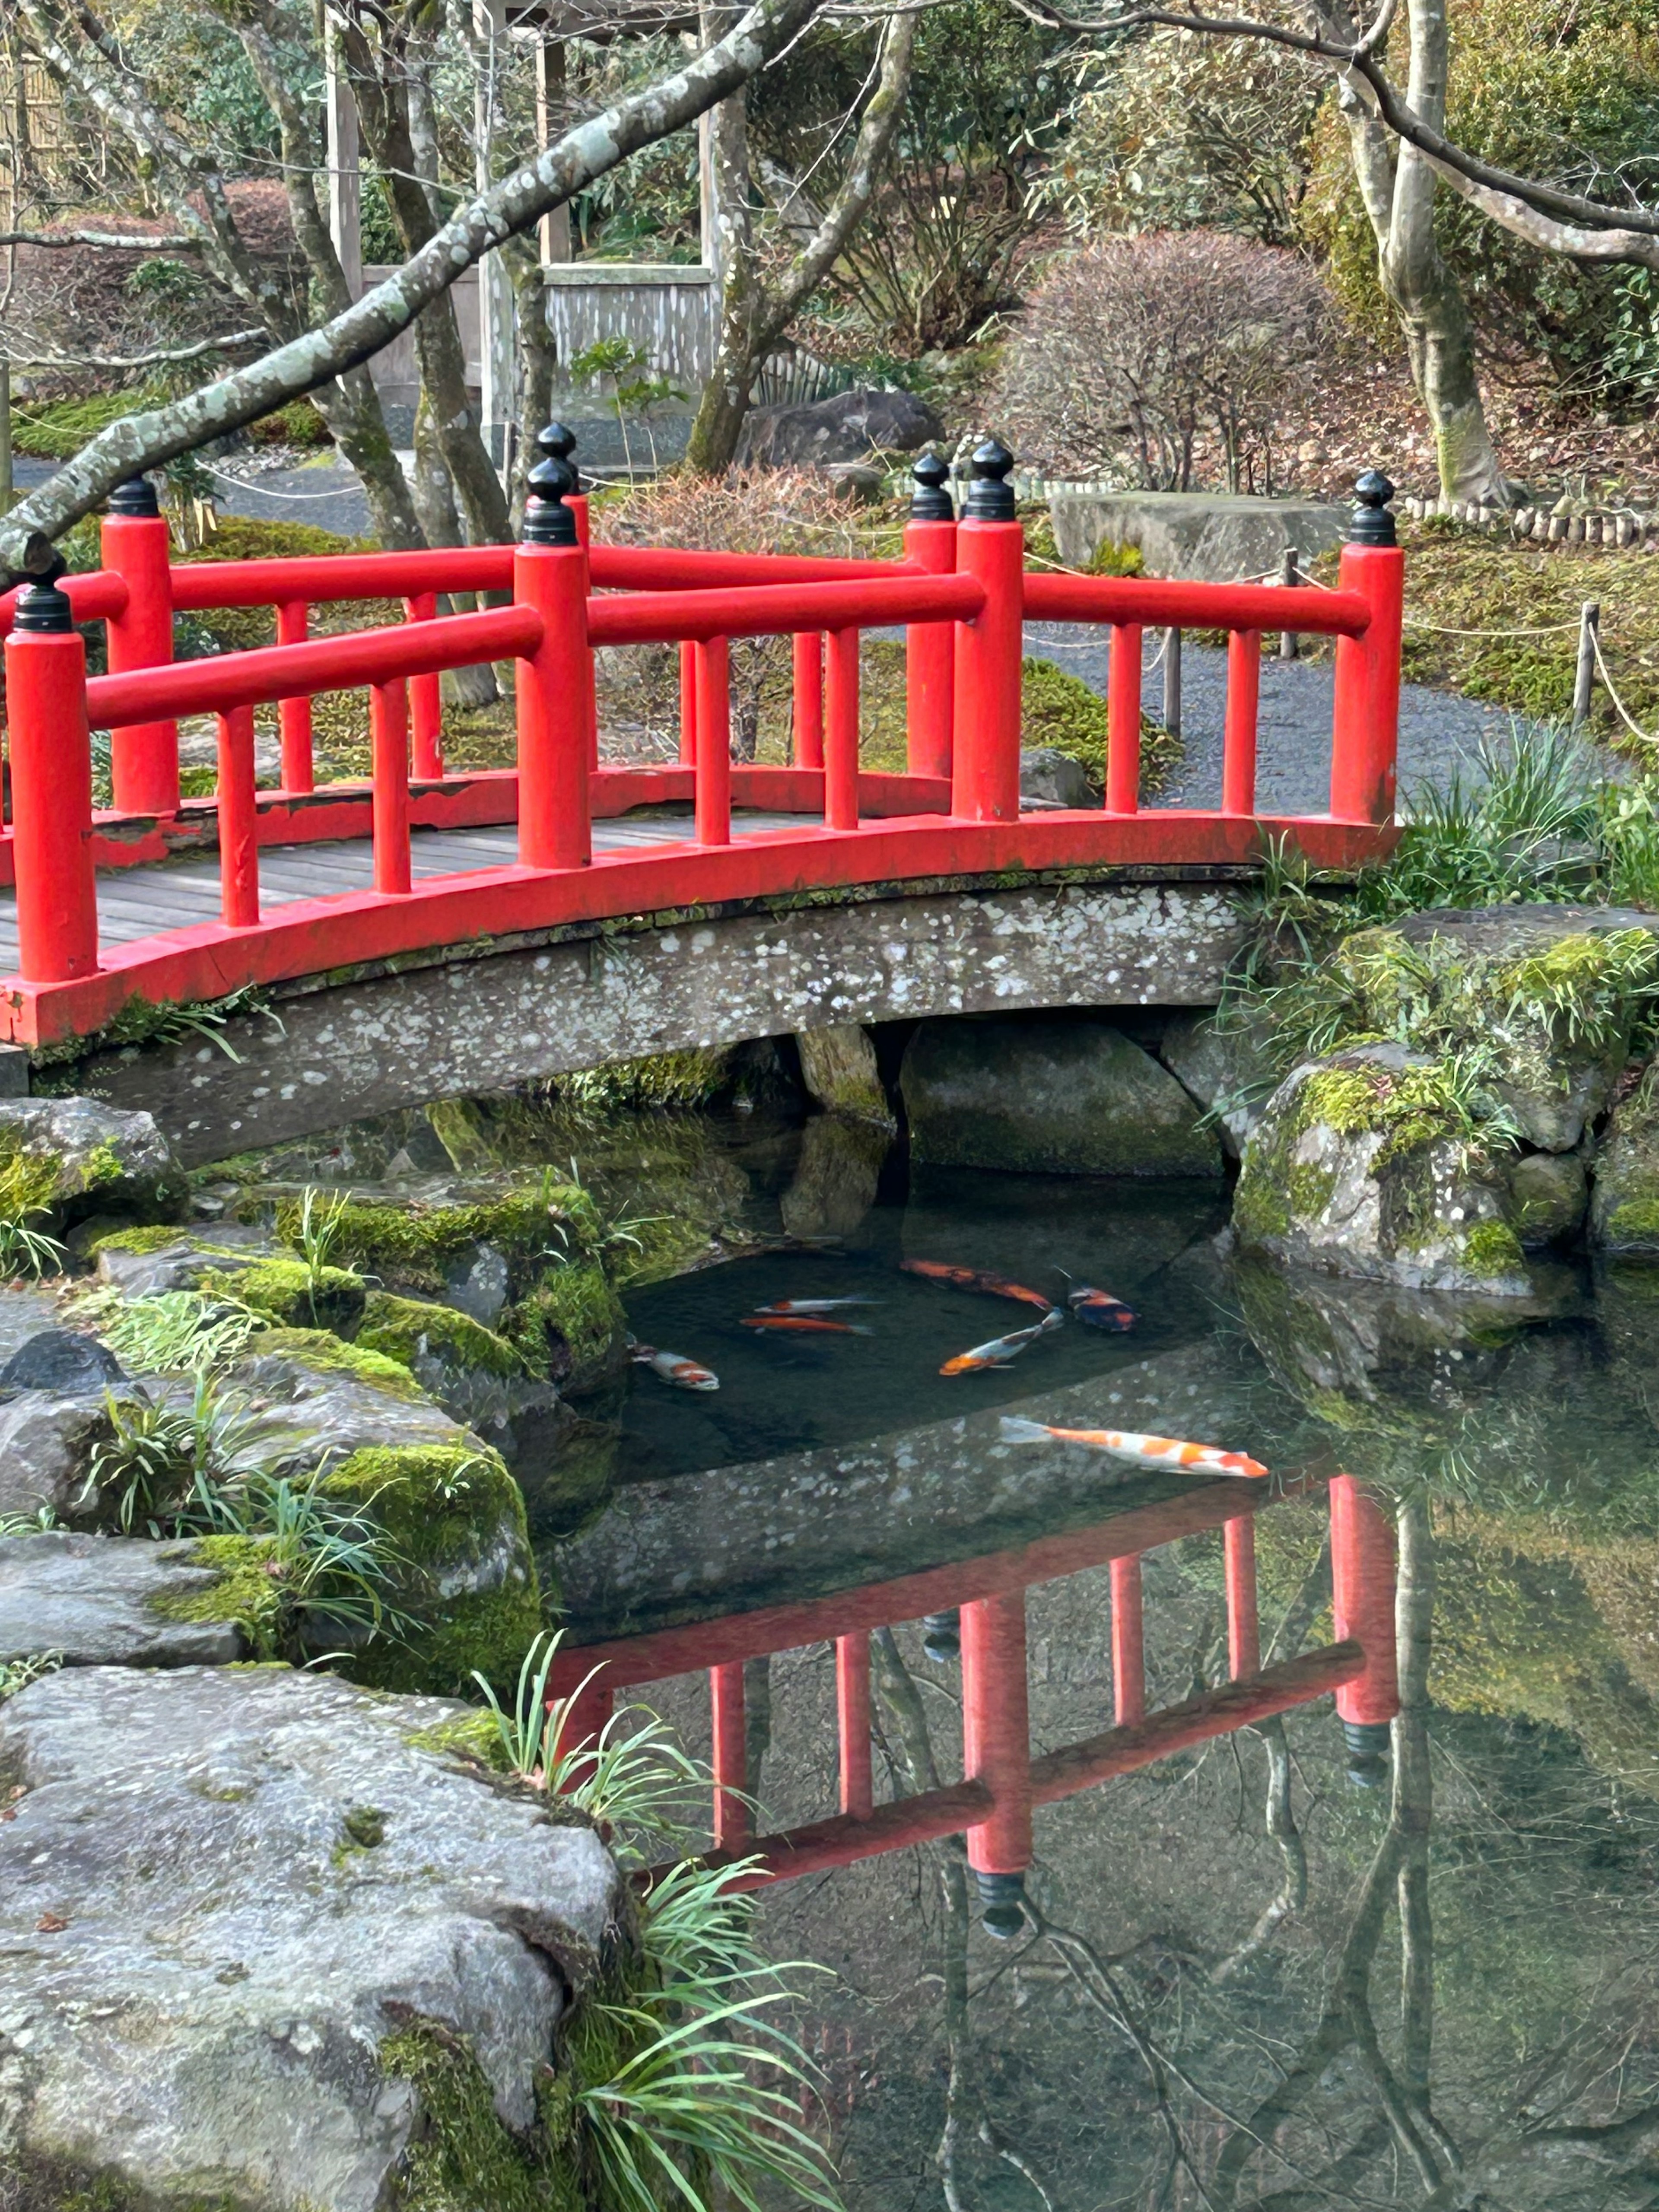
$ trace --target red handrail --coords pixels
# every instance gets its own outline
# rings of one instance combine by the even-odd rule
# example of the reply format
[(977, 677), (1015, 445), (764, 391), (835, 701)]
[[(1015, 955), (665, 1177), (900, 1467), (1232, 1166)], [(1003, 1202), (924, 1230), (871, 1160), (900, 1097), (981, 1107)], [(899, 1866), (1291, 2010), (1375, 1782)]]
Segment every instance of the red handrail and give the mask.
[(1373, 617), (1371, 602), (1358, 591), (1207, 583), (1144, 578), (1098, 578), (1030, 572), (1024, 578), (1024, 605), (1026, 619), (1178, 628), (1290, 631), (1345, 636), (1361, 636)]
[(301, 645), (275, 647), (86, 680), (87, 713), (91, 727), (110, 727), (145, 717), (191, 714), (371, 684), (453, 667), (477, 665), (534, 651), (541, 635), (541, 618), (532, 607), (514, 605), (398, 627), (316, 639)]
[[(69, 598), (76, 622), (84, 623), (120, 616), (127, 607), (129, 593), (125, 580), (108, 569), (64, 575), (59, 581)], [(0, 639), (10, 635), (19, 595), (29, 586), (23, 583), (0, 595)]]
[(787, 585), (757, 585), (690, 592), (659, 592), (633, 598), (599, 599), (589, 604), (588, 638), (594, 646), (702, 641), (725, 636), (775, 635), (939, 621), (971, 621), (984, 610), (985, 588), (972, 576), (910, 574), (893, 580), (890, 567), (881, 579)]

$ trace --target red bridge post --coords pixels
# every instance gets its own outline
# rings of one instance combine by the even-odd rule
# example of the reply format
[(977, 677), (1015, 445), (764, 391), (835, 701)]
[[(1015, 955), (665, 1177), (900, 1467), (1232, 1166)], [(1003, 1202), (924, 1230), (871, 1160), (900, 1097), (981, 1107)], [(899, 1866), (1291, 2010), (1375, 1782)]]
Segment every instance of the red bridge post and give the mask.
[(1142, 708), (1143, 627), (1138, 623), (1122, 623), (1112, 627), (1108, 683), (1108, 752), (1105, 798), (1105, 811), (1116, 814), (1133, 814), (1138, 811), (1140, 769), (1140, 722)]
[(952, 812), (961, 818), (982, 822), (1018, 820), (1019, 807), (1024, 532), (1016, 518), (1014, 492), (1006, 481), (1014, 457), (994, 439), (981, 445), (974, 454), (975, 479), (957, 538), (957, 568), (978, 577), (987, 592), (986, 605), (975, 619), (956, 625)]
[(1115, 1724), (1120, 1727), (1135, 1725), (1145, 1718), (1144, 1605), (1140, 1555), (1133, 1553), (1110, 1561), (1112, 1662)]
[[(413, 676), (409, 680), (409, 692), (413, 776), (419, 781), (439, 780), (443, 776), (441, 722), (441, 678), (437, 672)], [(406, 601), (406, 613), (410, 621), (427, 621), (436, 617), (436, 592), (419, 592)]]
[[(277, 703), (283, 788), (290, 793), (308, 794), (314, 789), (313, 710), (310, 696), (285, 699)], [(309, 609), (304, 601), (279, 602), (276, 610), (276, 636), (278, 646), (301, 645), (308, 640)]]
[(694, 828), (696, 842), (703, 846), (731, 843), (731, 792), (729, 640), (717, 636), (694, 645), (694, 684), (696, 701), (696, 756), (694, 775)]
[[(112, 674), (166, 665), (173, 659), (169, 530), (149, 478), (138, 475), (115, 487), (100, 532), (102, 566), (119, 574), (127, 585), (127, 602), (121, 613), (106, 617), (107, 665)], [(167, 720), (120, 727), (112, 732), (112, 805), (120, 811), (162, 817), (177, 814), (179, 802), (177, 723)]]
[(824, 825), (832, 830), (856, 830), (859, 821), (858, 790), (860, 732), (860, 634), (856, 627), (835, 629), (827, 634), (823, 757), (824, 767)]
[(91, 760), (86, 701), (85, 646), (74, 628), (70, 600), (54, 582), (38, 582), (21, 595), (5, 651), (20, 975), (28, 983), (60, 982), (90, 975), (97, 969), (97, 915), (92, 845)]
[(592, 858), (589, 755), (594, 726), (592, 653), (586, 637), (587, 556), (579, 543), (574, 517), (564, 501), (574, 475), (562, 459), (552, 457), (531, 472), (532, 495), (522, 543), (514, 554), (514, 601), (534, 606), (543, 619), (542, 641), (521, 665), (517, 698), (518, 848), (521, 866), (544, 869), (586, 866)]
[[(945, 777), (951, 775), (955, 645), (952, 626), (946, 622), (908, 625), (906, 633), (907, 726), (907, 767), (911, 775)], [(929, 574), (952, 573), (957, 568), (957, 520), (950, 491), (948, 466), (937, 454), (926, 453), (912, 466), (916, 484), (904, 533), (905, 557)]]
[(713, 1732), (713, 1767), (715, 1784), (713, 1826), (716, 1849), (743, 1853), (753, 1836), (752, 1823), (746, 1797), (746, 1715), (744, 1662), (715, 1665), (710, 1671)]
[(793, 762), (797, 768), (820, 769), (824, 766), (824, 704), (823, 635), (817, 632), (796, 632), (792, 641), (793, 682)]
[(964, 1604), (960, 1610), (964, 1776), (986, 1784), (996, 1802), (989, 1819), (968, 1831), (968, 1856), (984, 1901), (987, 1931), (1004, 1938), (1018, 1934), (1024, 1920), (1019, 1903), (1032, 1853), (1031, 1793), (1024, 1591), (1020, 1590)]
[(255, 927), (260, 920), (258, 855), (254, 710), (252, 707), (240, 707), (217, 716), (216, 830), (220, 853), (222, 921), (233, 927)]
[(1369, 471), (1357, 483), (1358, 503), (1340, 559), (1339, 586), (1365, 597), (1371, 607), (1370, 620), (1361, 636), (1340, 636), (1336, 641), (1330, 812), (1340, 821), (1381, 825), (1391, 822), (1395, 808), (1402, 613), (1404, 556), (1397, 544), (1393, 516), (1387, 507), (1395, 489), (1384, 475)]
[(1337, 1708), (1350, 1752), (1350, 1778), (1365, 1786), (1381, 1779), (1391, 1722), (1399, 1711), (1395, 1636), (1395, 1554), (1392, 1528), (1376, 1498), (1352, 1477), (1339, 1474), (1329, 1484), (1334, 1633), (1339, 1643), (1352, 1638), (1366, 1653), (1364, 1671), (1337, 1691)]
[(861, 1819), (869, 1815), (873, 1804), (870, 1638), (867, 1629), (837, 1638), (836, 1644), (840, 1812)]

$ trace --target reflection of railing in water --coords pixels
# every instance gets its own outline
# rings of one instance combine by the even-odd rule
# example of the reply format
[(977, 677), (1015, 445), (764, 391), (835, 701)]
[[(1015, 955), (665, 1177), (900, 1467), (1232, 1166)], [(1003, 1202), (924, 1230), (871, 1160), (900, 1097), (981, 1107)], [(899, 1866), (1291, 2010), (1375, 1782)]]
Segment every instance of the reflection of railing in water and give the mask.
[[(1116, 1516), (1085, 1530), (835, 1595), (561, 1652), (550, 1685), (553, 1695), (573, 1698), (562, 1738), (567, 1749), (594, 1738), (624, 1689), (708, 1668), (713, 1711), (714, 1856), (759, 1858), (741, 1885), (754, 1888), (964, 1831), (992, 1932), (1017, 1930), (1035, 1808), (1335, 1692), (1356, 1780), (1375, 1779), (1398, 1704), (1395, 1654), (1395, 1554), (1390, 1525), (1373, 1499), (1351, 1476), (1328, 1480), (1335, 1642), (1268, 1668), (1261, 1667), (1255, 1546), (1255, 1515), (1322, 1486), (1313, 1477), (1268, 1487), (1219, 1481)], [(841, 1810), (835, 1816), (755, 1838), (747, 1801), (743, 1661), (828, 1638), (836, 1644)], [(926, 1619), (936, 1655), (951, 1648), (954, 1615), (960, 1626), (964, 1780), (877, 1806), (873, 1800), (869, 1633), (876, 1627)], [(1097, 1735), (1037, 1756), (1030, 1749), (1027, 1707), (1025, 1591), (1033, 1585), (1109, 1563), (1115, 1726)], [(1149, 1715), (1146, 1711), (1139, 1561), (1146, 1551), (1219, 1526), (1224, 1533), (1230, 1681)]]

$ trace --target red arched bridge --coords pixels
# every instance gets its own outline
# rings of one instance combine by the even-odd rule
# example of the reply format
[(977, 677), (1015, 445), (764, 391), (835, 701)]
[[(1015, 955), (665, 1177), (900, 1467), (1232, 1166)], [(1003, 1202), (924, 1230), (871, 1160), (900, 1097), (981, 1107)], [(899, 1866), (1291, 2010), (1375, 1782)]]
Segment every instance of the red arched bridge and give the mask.
[[(1018, 1548), (823, 1598), (560, 1650), (551, 1678), (559, 1744), (565, 1751), (594, 1744), (628, 1689), (708, 1667), (712, 1691), (714, 1861), (751, 1860), (734, 1886), (752, 1888), (963, 1832), (993, 1934), (1016, 1934), (1024, 1875), (1031, 1863), (1033, 1809), (1334, 1693), (1354, 1781), (1377, 1781), (1400, 1703), (1396, 1678), (1395, 1545), (1390, 1524), (1373, 1495), (1351, 1476), (1303, 1474), (1276, 1482), (1210, 1482), (1121, 1511), (1094, 1526), (1039, 1539)], [(756, 1835), (745, 1763), (744, 1661), (828, 1638), (836, 1644), (839, 1811), (788, 1831)], [(870, 1635), (873, 1628), (921, 1618), (962, 1657), (962, 1778), (878, 1804), (872, 1766)], [(1109, 1637), (1114, 1725), (1090, 1737), (1043, 1752), (1032, 1748), (1028, 1713), (1026, 1591), (1033, 1586), (1110, 1563)], [(1144, 1653), (1141, 1559), (1149, 1550), (1220, 1527), (1224, 1533), (1229, 1680), (1223, 1686), (1149, 1712)], [(1334, 1641), (1275, 1664), (1262, 1665), (1255, 1540), (1256, 1514), (1325, 1486), (1328, 1495)]]
[[(30, 1048), (97, 1035), (131, 1001), (181, 1004), (527, 931), (770, 896), (994, 873), (1249, 862), (1267, 836), (1288, 839), (1316, 865), (1352, 866), (1385, 850), (1392, 836), (1402, 577), (1383, 478), (1367, 477), (1334, 591), (1028, 573), (1003, 447), (985, 446), (959, 522), (938, 463), (922, 463), (902, 558), (887, 562), (592, 546), (564, 434), (548, 434), (522, 544), (176, 566), (149, 484), (120, 486), (102, 526), (102, 569), (24, 586), (3, 599), (11, 802), (0, 858), (15, 905), (0, 921), (0, 1036)], [(1022, 624), (1028, 619), (1112, 627), (1104, 805), (1021, 816), (1019, 773)], [(1212, 811), (1140, 806), (1141, 633), (1146, 625), (1225, 630), (1230, 637), (1221, 805)], [(1302, 817), (1258, 813), (1255, 781), (1261, 633), (1291, 629), (1336, 640), (1329, 811)], [(593, 649), (666, 642), (681, 647), (682, 734), (678, 764), (634, 769), (599, 762)], [(795, 643), (792, 766), (734, 764), (729, 744), (728, 642), (734, 637), (788, 635)], [(441, 748), (440, 672), (516, 659), (516, 767), (496, 773), (447, 774)], [(907, 770), (872, 774), (860, 766), (859, 632), (901, 625), (907, 639)], [(367, 783), (314, 785), (311, 699), (358, 686), (369, 690), (373, 775)], [(274, 607), (276, 646), (174, 664), (173, 616), (197, 610)], [(210, 799), (179, 799), (177, 718), (217, 716), (217, 787)], [(217, 849), (216, 914), (160, 884), (152, 866), (184, 848)], [(308, 639), (310, 608), (387, 598), (405, 602), (404, 624)], [(253, 709), (275, 702), (280, 713), (282, 787), (256, 788)], [(636, 807), (691, 801), (692, 822), (622, 843), (605, 828)], [(114, 806), (93, 809), (90, 735), (110, 731)], [(108, 673), (88, 677), (78, 624), (104, 623)], [(441, 617), (438, 594), (511, 592), (511, 603)], [(146, 866), (153, 895), (123, 897), (121, 872)]]

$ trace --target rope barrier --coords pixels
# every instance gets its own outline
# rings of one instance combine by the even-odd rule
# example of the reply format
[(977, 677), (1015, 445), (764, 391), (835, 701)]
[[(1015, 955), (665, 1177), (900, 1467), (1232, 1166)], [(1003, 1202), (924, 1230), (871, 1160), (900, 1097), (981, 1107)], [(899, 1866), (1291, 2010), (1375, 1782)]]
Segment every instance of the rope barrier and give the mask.
[(1449, 635), (1474, 639), (1516, 639), (1550, 635), (1579, 629), (1578, 618), (1537, 628), (1507, 629), (1469, 629), (1434, 623), (1420, 617), (1404, 616), (1402, 621), (1405, 627)]
[(1647, 744), (1659, 744), (1659, 732), (1651, 732), (1642, 730), (1628, 712), (1614, 687), (1601, 651), (1598, 626), (1590, 624), (1589, 632), (1596, 664), (1605, 688), (1617, 712), (1632, 734)]

